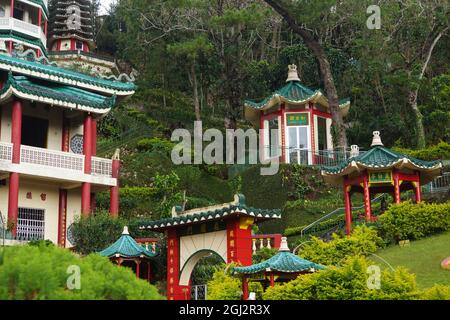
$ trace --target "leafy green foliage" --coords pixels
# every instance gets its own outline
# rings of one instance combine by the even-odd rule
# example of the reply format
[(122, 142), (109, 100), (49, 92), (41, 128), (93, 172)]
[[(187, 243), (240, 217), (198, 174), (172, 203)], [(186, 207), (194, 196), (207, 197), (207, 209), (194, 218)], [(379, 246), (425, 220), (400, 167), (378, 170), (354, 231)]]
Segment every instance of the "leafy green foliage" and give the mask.
[(325, 270), (310, 274), (301, 275), (296, 279), (283, 285), (279, 285), (272, 288), (268, 288), (263, 295), (264, 300), (352, 300), (356, 299), (361, 300), (380, 300), (384, 299), (393, 300), (401, 300), (414, 299), (417, 295), (414, 275), (409, 273), (404, 268), (397, 268), (394, 272), (386, 270), (382, 272), (381, 276), (380, 289), (369, 289), (368, 285), (370, 273), (367, 272), (369, 264), (364, 258), (358, 257), (353, 257), (346, 260), (342, 267), (330, 267)]
[(264, 247), (263, 249), (257, 250), (256, 254), (253, 255), (253, 264), (257, 264), (261, 262), (265, 261), (269, 259), (278, 253), (278, 249), (273, 249), (275, 248), (269, 249)]
[(350, 256), (364, 256), (376, 252), (378, 248), (383, 245), (383, 240), (378, 235), (376, 230), (372, 228), (363, 225), (355, 228), (350, 236), (344, 236), (342, 237), (335, 234), (330, 242), (326, 242), (316, 237), (312, 237), (311, 241), (307, 242), (300, 248), (299, 255), (304, 258), (313, 262), (328, 266), (333, 265), (340, 265)]
[(232, 276), (223, 270), (217, 270), (213, 275), (212, 280), (208, 282), (208, 300), (240, 300), (242, 295), (242, 287), (240, 279)]
[(405, 202), (400, 204), (391, 206), (388, 211), (379, 217), (380, 231), (385, 239), (392, 239), (396, 241), (408, 239), (419, 239), (437, 233), (449, 230), (450, 226), (450, 202), (442, 204), (428, 204), (424, 203), (418, 204), (414, 204), (410, 202)]
[(418, 159), (431, 161), (434, 160), (446, 160), (450, 159), (450, 144), (442, 141), (436, 145), (425, 148), (426, 149), (413, 150), (395, 147), (394, 150), (408, 155)]
[(72, 236), (74, 240), (73, 244), (77, 252), (86, 255), (92, 253), (98, 252), (108, 247), (118, 239), (123, 231), (124, 221), (120, 219), (113, 218), (106, 212), (100, 212), (87, 217), (77, 217), (71, 227)]
[[(114, 265), (106, 258), (95, 255), (90, 255), (84, 258), (77, 257), (67, 250), (58, 248), (54, 246), (19, 246), (5, 248), (3, 263), (0, 266), (0, 300), (7, 300), (143, 300), (159, 300), (163, 299), (158, 293), (155, 287), (149, 285), (146, 281), (138, 280), (131, 270)], [(67, 286), (70, 276), (76, 274), (68, 271), (71, 266), (79, 267), (80, 273), (80, 289), (69, 290)]]
[(427, 289), (423, 290), (420, 299), (425, 300), (450, 300), (450, 285), (444, 286), (446, 285), (437, 285)]

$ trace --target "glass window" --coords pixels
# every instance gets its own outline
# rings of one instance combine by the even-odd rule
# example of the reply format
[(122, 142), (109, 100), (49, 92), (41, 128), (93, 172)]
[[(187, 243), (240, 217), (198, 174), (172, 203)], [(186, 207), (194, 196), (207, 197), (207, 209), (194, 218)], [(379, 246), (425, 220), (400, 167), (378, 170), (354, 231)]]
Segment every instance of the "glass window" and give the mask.
[(79, 50), (83, 50), (83, 42), (79, 41), (77, 41), (76, 44), (76, 49)]
[(5, 17), (5, 8), (2, 6), (0, 6), (0, 17)]
[(278, 118), (271, 120), (268, 121), (268, 125), (267, 128), (269, 129), (268, 133), (269, 145), (268, 155), (270, 158), (279, 156), (279, 123)]

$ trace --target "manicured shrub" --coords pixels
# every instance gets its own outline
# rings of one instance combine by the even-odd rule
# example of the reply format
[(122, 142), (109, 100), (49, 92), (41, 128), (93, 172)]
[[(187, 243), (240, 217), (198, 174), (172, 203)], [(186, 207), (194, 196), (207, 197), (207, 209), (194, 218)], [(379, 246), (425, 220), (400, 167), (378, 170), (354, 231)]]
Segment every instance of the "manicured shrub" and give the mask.
[(310, 242), (306, 242), (303, 247), (300, 248), (299, 255), (304, 258), (313, 262), (324, 265), (340, 265), (347, 257), (358, 255), (364, 256), (377, 251), (377, 249), (383, 245), (383, 240), (378, 236), (377, 231), (373, 228), (362, 225), (355, 228), (350, 236), (339, 236), (334, 233), (332, 241), (326, 242), (316, 237), (312, 237)]
[(450, 300), (450, 285), (445, 286), (443, 285), (437, 285), (433, 287), (422, 291), (422, 295), (421, 293), (420, 299), (425, 300)]
[(242, 287), (241, 280), (228, 274), (222, 270), (219, 270), (214, 273), (212, 280), (208, 282), (208, 293), (207, 300), (240, 300), (242, 295)]
[[(20, 246), (4, 248), (4, 257), (0, 264), (0, 300), (141, 300), (162, 300), (155, 287), (149, 285), (146, 281), (138, 280), (131, 270), (113, 265), (109, 260), (98, 255), (90, 255), (84, 258), (79, 258), (67, 250), (51, 246), (40, 245), (40, 246)], [(79, 282), (79, 288), (74, 278), (78, 269), (80, 273)]]
[(86, 217), (77, 217), (70, 228), (71, 236), (76, 252), (85, 255), (103, 250), (116, 241), (120, 236), (123, 230), (125, 224), (124, 220), (113, 218), (106, 212), (102, 212)]
[(380, 284), (379, 288), (368, 286), (375, 284), (371, 279), (371, 273), (369, 272), (369, 264), (364, 258), (358, 257), (353, 257), (346, 260), (342, 267), (330, 267), (325, 270), (310, 274), (301, 275), (296, 279), (283, 285), (278, 285), (272, 288), (268, 288), (263, 295), (264, 300), (372, 300), (380, 300), (384, 299), (397, 300), (414, 299), (417, 295), (415, 280), (415, 275), (408, 273), (404, 268), (399, 268), (394, 271), (383, 271), (380, 275)]
[(428, 204), (424, 203), (418, 204), (413, 204), (409, 202), (391, 206), (383, 215), (379, 217), (379, 228), (384, 238), (391, 239), (396, 241), (409, 239), (416, 240), (437, 233), (445, 231), (450, 229), (450, 202), (442, 204)]

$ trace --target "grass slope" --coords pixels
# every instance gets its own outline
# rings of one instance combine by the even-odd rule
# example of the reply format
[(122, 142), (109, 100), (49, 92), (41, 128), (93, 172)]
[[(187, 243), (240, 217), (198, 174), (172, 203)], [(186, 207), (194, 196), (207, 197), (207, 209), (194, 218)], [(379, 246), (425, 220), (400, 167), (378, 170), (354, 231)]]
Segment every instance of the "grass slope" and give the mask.
[[(450, 256), (450, 232), (433, 236), (425, 239), (411, 242), (410, 247), (391, 246), (376, 253), (377, 255), (384, 259), (393, 266), (402, 266), (406, 267), (417, 276), (417, 284), (420, 289), (428, 288), (437, 284), (450, 285), (450, 271), (442, 269), (440, 265), (443, 260)], [(373, 260), (380, 261), (374, 257)]]

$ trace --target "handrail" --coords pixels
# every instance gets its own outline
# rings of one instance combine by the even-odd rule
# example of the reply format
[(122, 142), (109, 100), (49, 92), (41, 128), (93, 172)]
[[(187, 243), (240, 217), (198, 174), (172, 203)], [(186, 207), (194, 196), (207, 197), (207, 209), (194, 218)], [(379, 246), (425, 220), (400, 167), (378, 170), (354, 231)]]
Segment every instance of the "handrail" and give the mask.
[[(306, 231), (312, 228), (323, 221), (328, 219), (336, 214), (345, 210), (345, 207), (340, 207), (320, 218), (312, 223), (301, 230), (300, 235), (302, 238), (304, 235), (305, 231)], [(375, 203), (385, 197), (385, 194), (382, 194), (371, 201), (371, 203)], [(364, 204), (356, 207), (352, 207), (352, 210), (359, 210), (364, 208)]]

